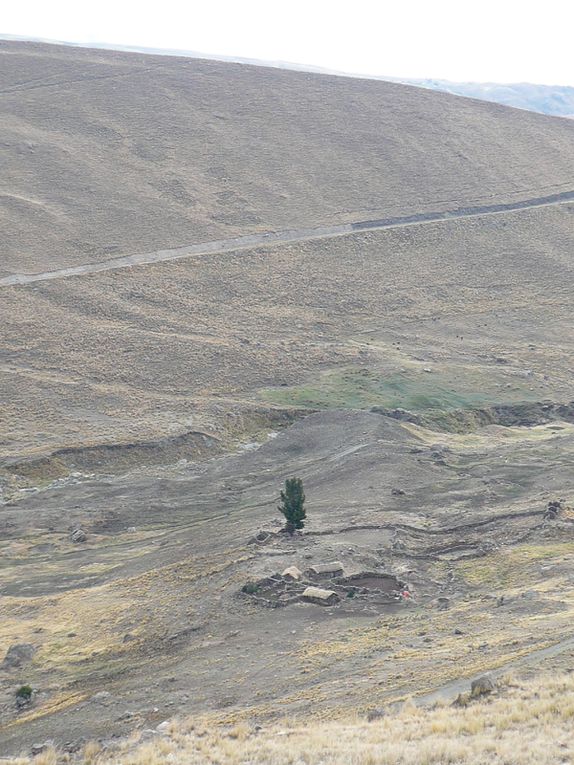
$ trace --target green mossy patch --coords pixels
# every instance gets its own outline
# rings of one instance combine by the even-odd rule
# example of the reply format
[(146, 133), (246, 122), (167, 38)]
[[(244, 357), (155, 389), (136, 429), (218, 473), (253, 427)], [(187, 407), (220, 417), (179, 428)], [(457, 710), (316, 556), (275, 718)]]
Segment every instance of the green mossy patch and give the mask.
[(401, 372), (383, 373), (355, 367), (325, 371), (319, 378), (297, 386), (262, 389), (261, 398), (276, 404), (318, 409), (342, 408), (363, 409), (379, 406), (390, 409), (400, 408), (415, 412), (432, 415), (437, 421), (437, 425), (452, 426), (447, 420), (441, 423), (441, 414), (456, 410), (477, 408), (503, 402), (536, 400), (536, 394), (518, 380), (512, 388), (499, 389), (502, 383), (495, 379), (491, 369), (488, 377), (464, 367), (446, 373), (437, 369), (430, 373), (417, 369)]

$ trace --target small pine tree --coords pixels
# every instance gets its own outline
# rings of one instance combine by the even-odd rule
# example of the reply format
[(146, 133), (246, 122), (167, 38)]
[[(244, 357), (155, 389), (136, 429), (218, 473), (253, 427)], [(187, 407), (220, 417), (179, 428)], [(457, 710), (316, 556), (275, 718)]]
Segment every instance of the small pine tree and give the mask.
[(279, 511), (284, 515), (286, 522), (284, 530), (292, 536), (295, 531), (303, 528), (306, 516), (306, 512), (304, 507), (305, 497), (303, 490), (302, 480), (298, 478), (291, 478), (285, 480), (285, 490), (280, 491), (281, 503), (278, 507)]

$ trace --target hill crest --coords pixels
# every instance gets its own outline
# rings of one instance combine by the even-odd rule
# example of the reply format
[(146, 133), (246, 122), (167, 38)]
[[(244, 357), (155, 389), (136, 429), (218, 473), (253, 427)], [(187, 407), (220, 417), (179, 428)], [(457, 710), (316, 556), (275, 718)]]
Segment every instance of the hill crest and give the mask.
[(1, 41), (0, 103), (6, 168), (0, 186), (5, 248), (2, 275), (74, 266), (133, 253), (300, 226), (318, 226), (497, 202), (503, 203), (570, 190), (574, 174), (573, 125), (568, 121), (394, 83), (355, 79), (221, 62), (29, 43)]

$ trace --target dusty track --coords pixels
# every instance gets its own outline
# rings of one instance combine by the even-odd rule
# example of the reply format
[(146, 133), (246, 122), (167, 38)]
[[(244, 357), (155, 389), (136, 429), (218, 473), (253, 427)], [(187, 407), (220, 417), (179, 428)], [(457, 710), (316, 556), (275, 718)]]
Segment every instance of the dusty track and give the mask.
[(574, 200), (574, 191), (567, 191), (547, 196), (531, 198), (511, 203), (458, 208), (449, 211), (421, 213), (406, 216), (372, 220), (365, 220), (343, 225), (269, 232), (206, 242), (174, 248), (124, 256), (100, 262), (33, 274), (14, 274), (0, 279), (0, 287), (18, 285), (82, 275), (152, 263), (175, 260), (194, 255), (215, 254), (244, 249), (251, 249), (262, 245), (282, 244), (337, 237), (354, 232), (424, 224), (432, 222), (508, 212), (570, 202)]
[[(546, 659), (555, 657), (574, 649), (574, 638), (571, 637), (541, 649), (536, 649), (489, 671), (494, 678), (500, 677), (510, 671), (541, 662)], [(468, 690), (472, 681), (484, 675), (484, 671), (467, 678), (463, 678), (443, 685), (430, 692), (414, 698), (414, 703), (419, 706), (432, 704), (443, 699), (450, 699)]]

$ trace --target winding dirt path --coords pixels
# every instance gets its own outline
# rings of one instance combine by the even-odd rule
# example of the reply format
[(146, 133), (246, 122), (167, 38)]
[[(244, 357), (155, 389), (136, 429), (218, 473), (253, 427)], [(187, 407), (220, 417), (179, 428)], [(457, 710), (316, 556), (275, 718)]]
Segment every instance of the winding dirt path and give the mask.
[(418, 706), (430, 704), (446, 699), (452, 699), (464, 692), (470, 690), (471, 682), (487, 673), (494, 678), (500, 677), (511, 670), (537, 663), (547, 658), (551, 658), (566, 652), (574, 650), (574, 637), (570, 637), (552, 645), (541, 649), (536, 649), (491, 670), (483, 670), (479, 674), (456, 680), (439, 687), (428, 693), (413, 697), (413, 702)]
[(274, 244), (282, 244), (337, 237), (354, 232), (424, 224), (433, 222), (507, 212), (566, 203), (574, 200), (574, 190), (541, 197), (537, 197), (510, 203), (457, 208), (449, 211), (420, 213), (407, 216), (362, 221), (334, 226), (298, 229), (261, 233), (227, 239), (217, 240), (174, 248), (124, 256), (100, 262), (31, 274), (14, 274), (0, 278), (0, 287), (5, 287), (95, 273), (105, 271), (179, 259), (194, 255), (216, 254)]

